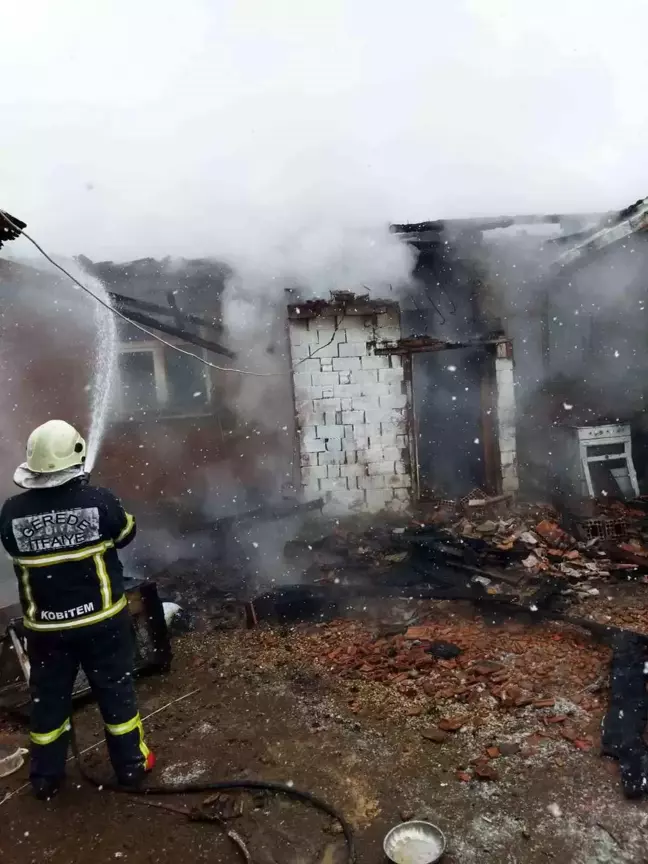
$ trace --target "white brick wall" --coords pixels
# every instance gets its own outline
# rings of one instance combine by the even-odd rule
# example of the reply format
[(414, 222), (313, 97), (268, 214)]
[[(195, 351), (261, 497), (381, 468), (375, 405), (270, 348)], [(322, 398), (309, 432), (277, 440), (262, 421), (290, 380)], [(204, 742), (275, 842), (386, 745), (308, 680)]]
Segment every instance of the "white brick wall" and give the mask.
[(302, 490), (307, 498), (329, 495), (328, 511), (335, 513), (352, 509), (375, 511), (387, 508), (398, 511), (406, 508), (410, 501), (411, 478), (408, 465), (408, 444), (403, 370), (400, 359), (373, 355), (368, 346), (373, 340), (400, 339), (400, 318), (398, 309), (383, 314), (362, 316), (349, 314), (340, 319), (325, 315), (305, 320), (290, 319), (289, 329), (300, 446)]
[(501, 463), (502, 488), (504, 492), (516, 492), (519, 486), (517, 468), (516, 446), (514, 370), (512, 358), (501, 356), (506, 351), (500, 349), (505, 346), (498, 346), (498, 356), (495, 361), (497, 396), (497, 418), (498, 434)]

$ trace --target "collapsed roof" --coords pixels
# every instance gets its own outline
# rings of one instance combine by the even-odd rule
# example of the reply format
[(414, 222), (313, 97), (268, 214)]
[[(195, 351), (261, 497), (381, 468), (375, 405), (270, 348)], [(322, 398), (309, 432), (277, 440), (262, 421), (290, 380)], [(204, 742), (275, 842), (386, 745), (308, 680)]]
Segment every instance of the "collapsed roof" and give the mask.
[[(423, 222), (394, 224), (389, 227), (391, 231), (422, 252), (430, 251), (447, 241), (448, 237), (454, 240), (464, 240), (476, 237), (483, 238), (485, 234), (515, 227), (530, 230), (539, 226), (557, 226), (553, 236), (544, 236), (538, 231), (538, 246), (552, 246), (552, 264), (559, 268), (576, 265), (588, 258), (590, 254), (604, 250), (632, 235), (645, 233), (648, 229), (648, 198), (643, 198), (620, 211), (595, 213), (569, 214), (525, 215), (428, 221)], [(567, 247), (561, 252), (557, 252), (557, 247)]]
[(154, 329), (231, 359), (236, 355), (218, 341), (223, 332), (217, 313), (219, 300), (230, 272), (226, 266), (211, 259), (177, 259), (165, 258), (160, 261), (150, 258), (121, 263), (108, 261), (95, 263), (85, 256), (78, 256), (77, 260), (87, 272), (99, 278), (106, 287), (116, 309), (138, 324)]

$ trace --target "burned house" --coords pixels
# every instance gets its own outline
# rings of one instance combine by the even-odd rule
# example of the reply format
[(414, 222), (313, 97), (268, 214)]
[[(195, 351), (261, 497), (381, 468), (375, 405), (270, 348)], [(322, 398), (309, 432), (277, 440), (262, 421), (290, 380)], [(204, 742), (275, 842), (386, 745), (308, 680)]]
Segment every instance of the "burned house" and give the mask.
[[(400, 303), (407, 332), (423, 336), (426, 351), (455, 343), (459, 351), (427, 354), (413, 371), (413, 412), (419, 441), (418, 466), (420, 494), (462, 495), (475, 485), (493, 492), (507, 488), (493, 480), (517, 476), (522, 494), (540, 500), (568, 501), (605, 494), (632, 497), (646, 486), (647, 472), (645, 433), (646, 384), (643, 318), (646, 300), (645, 261), (645, 201), (618, 213), (441, 222), (393, 226), (419, 252), (410, 295)], [(503, 380), (514, 384), (507, 396), (499, 386), (496, 398), (485, 345), (502, 339), (514, 353), (515, 371), (507, 370)], [(492, 431), (503, 424), (508, 427), (497, 436)]]
[[(640, 206), (614, 215), (449, 221), (392, 226), (392, 230), (415, 251), (415, 262), (409, 286), (381, 292), (337, 291), (329, 298), (309, 299), (308, 292), (288, 291), (271, 335), (249, 364), (251, 344), (234, 344), (222, 321), (224, 293), (232, 272), (212, 260), (112, 263), (79, 259), (84, 275), (101, 280), (119, 313), (166, 340), (166, 345), (122, 320), (118, 331), (117, 384), (96, 477), (126, 496), (156, 526), (169, 510), (184, 524), (202, 523), (293, 493), (308, 499), (325, 498), (329, 512), (400, 511), (424, 497), (461, 497), (478, 488), (488, 496), (521, 492), (541, 498), (615, 490), (635, 494), (648, 473), (644, 428), (643, 321), (643, 211)], [(13, 406), (2, 445), (3, 493), (11, 492), (11, 476), (29, 429), (48, 416), (65, 416), (87, 429), (91, 373), (96, 357), (96, 326), (93, 303), (65, 279), (3, 258), (0, 282), (3, 299), (2, 355), (7, 403)], [(592, 445), (578, 428), (597, 428)], [(196, 354), (213, 365), (204, 365), (174, 349)], [(244, 374), (223, 371), (242, 366)]]
[[(408, 318), (398, 303), (339, 293), (329, 302), (315, 301), (289, 306), (289, 316), (294, 375), (301, 455), (302, 486), (308, 494), (332, 493), (337, 507), (371, 511), (406, 509), (413, 499), (424, 495), (426, 481), (435, 470), (438, 478), (443, 467), (441, 436), (453, 439), (451, 457), (461, 473), (460, 453), (469, 461), (468, 437), (472, 437), (475, 451), (484, 454), (484, 470), (464, 470), (465, 493), (478, 485), (494, 492), (514, 492), (517, 488), (515, 445), (512, 346), (501, 334), (466, 341), (439, 339), (434, 336), (405, 337)], [(455, 405), (453, 395), (448, 393), (448, 408), (442, 408), (439, 397), (443, 365), (433, 371), (433, 358), (442, 353), (448, 366), (453, 356), (467, 354), (471, 357), (474, 392), (466, 385), (460, 393), (471, 393)], [(437, 400), (438, 413), (433, 412), (433, 424), (418, 418), (427, 399)], [(471, 398), (479, 410), (470, 415)]]
[[(106, 287), (117, 310), (166, 341), (168, 346), (123, 321), (119, 321), (116, 369), (108, 432), (97, 469), (103, 482), (113, 485), (140, 504), (187, 499), (206, 503), (211, 465), (227, 465), (234, 479), (240, 473), (244, 487), (254, 496), (254, 488), (264, 489), (263, 467), (257, 459), (261, 450), (277, 450), (285, 436), (274, 435), (266, 428), (257, 436), (235, 414), (237, 380), (173, 350), (176, 346), (224, 368), (233, 364), (234, 352), (224, 346), (218, 317), (225, 272), (211, 262), (188, 261), (170, 268), (149, 259), (122, 265), (93, 263), (83, 260), (85, 275), (98, 277)], [(97, 333), (93, 303), (65, 278), (3, 260), (1, 282), (4, 299), (3, 365), (16, 424), (4, 444), (11, 452), (4, 473), (10, 475), (9, 467), (22, 457), (23, 440), (31, 427), (47, 416), (66, 416), (87, 430)], [(285, 387), (284, 414), (291, 414), (290, 388)], [(256, 463), (260, 465), (258, 479), (248, 476)]]
[[(118, 265), (110, 263), (94, 264), (86, 260), (77, 275), (92, 287), (92, 277), (101, 278), (116, 309), (166, 341), (167, 346), (122, 320), (117, 328), (116, 367), (106, 433), (94, 474), (97, 481), (115, 489), (137, 512), (143, 530), (137, 553), (164, 561), (204, 554), (204, 547), (185, 537), (222, 515), (250, 509), (281, 494), (282, 482), (290, 481), (293, 453), (292, 437), (281, 428), (291, 426), (292, 394), (288, 375), (263, 378), (264, 399), (271, 401), (279, 422), (255, 422), (235, 409), (242, 387), (251, 385), (241, 376), (224, 373), (177, 352), (171, 345), (198, 355), (221, 368), (235, 365), (234, 352), (224, 344), (219, 321), (225, 270), (213, 262), (191, 261), (168, 264), (147, 260)], [(94, 302), (60, 274), (0, 258), (0, 295), (2, 299), (2, 362), (5, 400), (4, 433), (0, 446), (1, 490), (4, 497), (16, 492), (11, 480), (16, 465), (24, 459), (24, 441), (32, 428), (50, 417), (63, 417), (87, 432), (90, 425), (91, 391), (95, 377), (98, 333)], [(13, 575), (5, 565), (0, 581), (13, 597)]]

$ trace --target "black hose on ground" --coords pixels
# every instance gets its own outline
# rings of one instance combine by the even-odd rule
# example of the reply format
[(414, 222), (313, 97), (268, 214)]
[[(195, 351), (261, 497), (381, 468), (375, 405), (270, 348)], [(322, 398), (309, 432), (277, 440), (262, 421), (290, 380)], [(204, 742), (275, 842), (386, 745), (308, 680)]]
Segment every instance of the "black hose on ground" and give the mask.
[(287, 796), (310, 805), (336, 820), (341, 826), (347, 848), (347, 864), (356, 864), (355, 843), (351, 827), (344, 817), (331, 805), (312, 794), (282, 783), (267, 781), (240, 780), (190, 783), (166, 786), (148, 786), (137, 788), (125, 787), (113, 782), (106, 783), (88, 773), (83, 765), (78, 748), (74, 727), (71, 729), (71, 743), (73, 755), (81, 775), (87, 782), (96, 787), (116, 792), (141, 796), (158, 795), (175, 795), (221, 791), (266, 791)]

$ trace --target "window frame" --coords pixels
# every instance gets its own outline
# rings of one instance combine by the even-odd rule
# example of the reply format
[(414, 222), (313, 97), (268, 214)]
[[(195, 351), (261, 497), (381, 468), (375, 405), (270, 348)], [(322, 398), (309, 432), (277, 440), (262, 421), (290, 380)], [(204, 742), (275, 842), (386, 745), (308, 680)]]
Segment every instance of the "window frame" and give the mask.
[[(169, 402), (170, 395), (169, 376), (165, 353), (173, 349), (156, 340), (134, 340), (130, 342), (119, 341), (118, 346), (117, 368), (118, 384), (116, 398), (117, 413), (125, 420), (131, 416), (138, 419), (144, 415), (161, 416), (172, 418), (191, 416), (205, 416), (212, 413), (213, 399), (213, 384), (209, 367), (204, 367), (204, 384), (205, 398), (194, 411), (180, 410), (175, 412)], [(120, 359), (124, 354), (147, 353), (153, 356), (153, 374), (156, 404), (142, 409), (127, 409), (122, 398)], [(170, 344), (190, 351), (195, 346), (175, 340), (168, 340)], [(192, 352), (204, 358), (207, 352), (199, 348)]]

